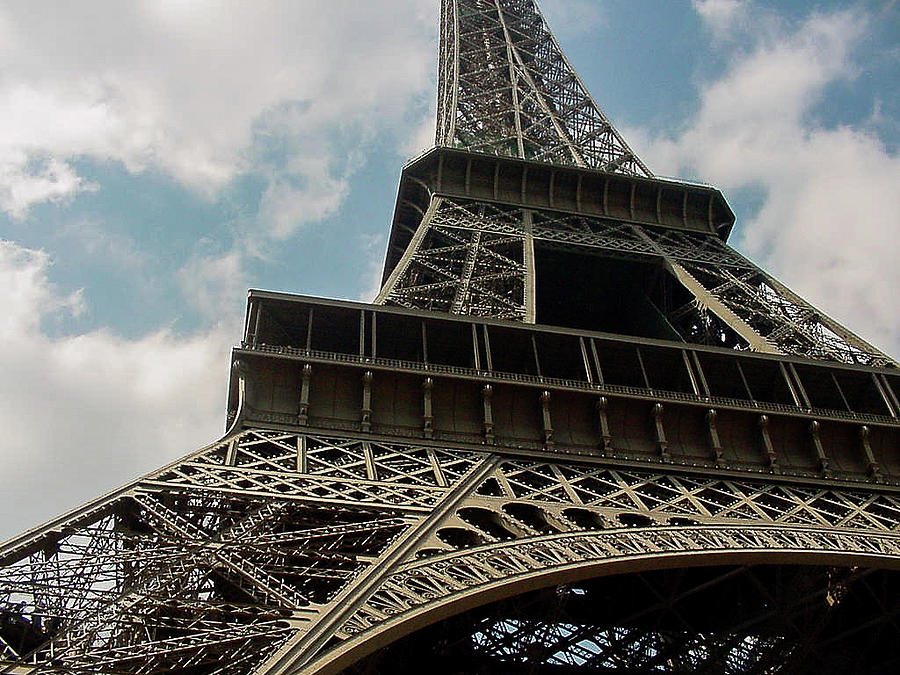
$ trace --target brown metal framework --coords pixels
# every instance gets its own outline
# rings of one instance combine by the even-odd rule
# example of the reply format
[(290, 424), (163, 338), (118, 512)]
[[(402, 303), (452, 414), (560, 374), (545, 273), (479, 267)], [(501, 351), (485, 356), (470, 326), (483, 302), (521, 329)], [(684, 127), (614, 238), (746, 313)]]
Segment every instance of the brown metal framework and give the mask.
[(443, 674), (896, 672), (900, 617), (900, 380), (895, 361), (822, 314), (726, 244), (735, 215), (715, 187), (654, 178), (588, 95), (531, 0), (443, 0), (436, 148), (404, 167), (379, 299), (373, 306), (251, 290), (244, 336), (234, 352), (226, 435), (221, 440), (0, 546), (0, 673), (376, 674), (430, 671)]

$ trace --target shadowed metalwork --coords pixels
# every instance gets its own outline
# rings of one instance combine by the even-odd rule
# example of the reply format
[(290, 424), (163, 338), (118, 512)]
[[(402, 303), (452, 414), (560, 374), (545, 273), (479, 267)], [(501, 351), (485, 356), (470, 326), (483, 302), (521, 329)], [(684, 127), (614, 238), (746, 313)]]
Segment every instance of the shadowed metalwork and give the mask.
[(374, 305), (251, 291), (242, 343), (234, 350), (225, 438), (0, 546), (0, 673), (370, 674), (406, 672), (519, 674), (572, 673), (894, 673), (900, 636), (900, 382), (895, 361), (817, 310), (726, 244), (735, 216), (716, 188), (654, 177), (595, 104), (559, 48), (533, 0), (443, 0), (442, 6), (436, 147), (403, 168), (380, 295)]

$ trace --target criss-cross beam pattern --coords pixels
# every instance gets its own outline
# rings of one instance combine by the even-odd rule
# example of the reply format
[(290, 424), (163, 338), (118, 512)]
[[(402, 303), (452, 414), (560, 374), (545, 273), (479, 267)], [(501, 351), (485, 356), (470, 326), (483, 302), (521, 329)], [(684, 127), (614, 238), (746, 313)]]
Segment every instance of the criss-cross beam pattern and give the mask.
[[(549, 250), (571, 251), (593, 260), (599, 267), (617, 260), (643, 262), (658, 268), (659, 285), (649, 293), (651, 311), (658, 312), (672, 331), (663, 337), (693, 343), (881, 367), (895, 367), (896, 361), (817, 309), (712, 234), (660, 228), (626, 222), (475, 200), (434, 196), (400, 262), (392, 272), (376, 302), (409, 308), (540, 323), (535, 300), (535, 257)], [(586, 293), (585, 306), (602, 299)], [(634, 312), (648, 311), (635, 306)]]
[[(815, 309), (724, 243), (734, 217), (719, 191), (653, 178), (586, 92), (531, 0), (443, 0), (437, 138), (439, 147), (404, 168), (384, 286), (377, 301), (446, 316), (326, 302), (274, 303), (275, 294), (251, 293), (245, 342), (234, 363), (227, 437), (0, 546), (0, 673), (258, 675), (492, 672), (501, 675), (591, 672), (780, 672), (897, 672), (900, 494), (881, 466), (894, 461), (898, 400), (881, 368), (897, 363)], [(856, 364), (828, 370), (776, 357), (734, 358), (730, 348)], [(531, 331), (447, 318), (447, 313), (551, 325)], [(778, 455), (817, 460), (818, 470), (784, 471)], [(700, 343), (726, 349), (676, 350), (674, 343)]]
[[(892, 646), (900, 631), (896, 622), (900, 609), (898, 578), (873, 570), (839, 570), (819, 567), (731, 566), (656, 571), (596, 579), (528, 593), (451, 617), (358, 663), (345, 675), (404, 675), (421, 672), (420, 664), (427, 661), (433, 675), (454, 675), (461, 672), (506, 675), (540, 675), (582, 673), (719, 673), (725, 675), (763, 675), (768, 673), (827, 674), (895, 672), (900, 665), (900, 653)], [(851, 595), (864, 602), (847, 601)]]
[(525, 228), (528, 215), (517, 209), (503, 209), (491, 204), (473, 202), (461, 203), (445, 198), (435, 197), (402, 261), (395, 269), (376, 302), (449, 313), (500, 318), (534, 323), (533, 279), (534, 275), (532, 242)]
[(436, 144), (480, 152), (645, 176), (652, 175), (596, 104), (564, 55), (533, 0), (443, 0)]
[(438, 503), (478, 457), (475, 453), (251, 429), (200, 451), (131, 485), (0, 547), (0, 672), (246, 674), (283, 642), (309, 624), (335, 594), (367, 568), (401, 534)]
[[(561, 462), (504, 458), (488, 451), (250, 428), (191, 455), (124, 488), (0, 547), (0, 673), (186, 673), (213, 674), (323, 672), (369, 639), (453, 603), (497, 592), (537, 575), (657, 557), (712, 554), (825, 555), (850, 565), (896, 557), (900, 551), (900, 502), (895, 494), (823, 486), (813, 487), (655, 471), (623, 470), (586, 462)], [(703, 636), (701, 631), (682, 635), (688, 647)], [(826, 579), (808, 590), (829, 593)], [(547, 639), (566, 627), (547, 625)], [(683, 616), (689, 623), (703, 620), (697, 612)]]

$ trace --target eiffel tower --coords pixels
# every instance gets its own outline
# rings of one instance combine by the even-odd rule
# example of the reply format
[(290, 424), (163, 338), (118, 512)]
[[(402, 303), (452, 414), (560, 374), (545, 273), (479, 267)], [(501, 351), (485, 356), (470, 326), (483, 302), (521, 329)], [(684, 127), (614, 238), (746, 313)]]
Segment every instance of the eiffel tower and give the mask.
[(0, 546), (0, 673), (374, 674), (765, 673), (892, 673), (900, 671), (900, 379), (895, 361), (836, 323), (726, 244), (735, 217), (717, 188), (655, 177), (599, 109), (561, 51), (533, 0), (442, 0), (436, 146), (403, 167), (380, 295), (373, 305), (251, 290), (243, 339), (233, 353), (227, 431), (223, 439)]

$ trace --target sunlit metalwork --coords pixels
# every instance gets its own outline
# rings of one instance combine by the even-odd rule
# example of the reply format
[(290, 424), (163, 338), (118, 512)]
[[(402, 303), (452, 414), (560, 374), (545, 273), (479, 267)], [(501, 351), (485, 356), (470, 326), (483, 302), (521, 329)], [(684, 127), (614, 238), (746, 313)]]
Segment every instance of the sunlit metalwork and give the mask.
[(735, 217), (716, 188), (654, 178), (588, 95), (531, 0), (443, 0), (436, 146), (403, 170), (380, 297), (372, 305), (251, 291), (242, 343), (234, 352), (225, 438), (0, 546), (0, 673), (380, 674), (410, 672), (520, 674), (609, 672), (774, 673), (897, 673), (900, 630), (900, 402), (897, 363), (808, 304), (725, 243)]

